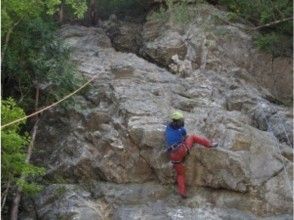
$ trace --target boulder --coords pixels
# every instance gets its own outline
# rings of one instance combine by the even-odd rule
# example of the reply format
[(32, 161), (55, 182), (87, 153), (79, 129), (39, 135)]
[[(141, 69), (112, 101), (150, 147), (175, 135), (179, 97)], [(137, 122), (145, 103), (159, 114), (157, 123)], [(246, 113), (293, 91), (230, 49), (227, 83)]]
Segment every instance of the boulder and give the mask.
[(181, 59), (183, 59), (187, 52), (187, 48), (184, 42), (184, 38), (176, 31), (168, 28), (164, 25), (160, 27), (160, 22), (156, 23), (156, 22), (147, 20), (143, 27), (142, 37), (143, 45), (140, 51), (141, 55), (154, 62), (164, 66), (169, 66), (172, 62), (172, 58), (175, 54)]
[(124, 21), (119, 21), (117, 20), (112, 22), (106, 21), (104, 22), (102, 26), (111, 40), (112, 42), (112, 46), (118, 50), (121, 51), (125, 51), (134, 53), (138, 53), (142, 43), (141, 41), (141, 37), (142, 25), (136, 23)]

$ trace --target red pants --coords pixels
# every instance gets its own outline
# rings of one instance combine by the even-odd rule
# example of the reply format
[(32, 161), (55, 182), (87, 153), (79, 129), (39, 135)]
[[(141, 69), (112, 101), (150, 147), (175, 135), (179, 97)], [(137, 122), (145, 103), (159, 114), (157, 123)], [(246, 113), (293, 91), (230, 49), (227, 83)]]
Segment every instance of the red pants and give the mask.
[(173, 166), (176, 172), (176, 174), (178, 189), (179, 194), (185, 197), (187, 196), (185, 180), (185, 172), (184, 159), (187, 154), (191, 148), (192, 148), (194, 143), (197, 143), (202, 145), (206, 147), (209, 147), (211, 142), (207, 139), (203, 137), (195, 135), (191, 135), (187, 136), (183, 144), (176, 149), (171, 151), (169, 156), (171, 161), (173, 162)]

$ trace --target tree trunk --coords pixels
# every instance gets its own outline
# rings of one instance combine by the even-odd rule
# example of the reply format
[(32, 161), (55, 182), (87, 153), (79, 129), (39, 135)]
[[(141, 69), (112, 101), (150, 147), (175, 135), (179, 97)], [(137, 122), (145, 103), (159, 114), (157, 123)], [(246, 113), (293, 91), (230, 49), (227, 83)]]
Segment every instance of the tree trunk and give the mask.
[(96, 4), (96, 0), (91, 0), (90, 5), (90, 21), (92, 25), (96, 25), (97, 23), (97, 13)]
[(17, 220), (18, 216), (18, 209), (21, 197), (21, 190), (18, 188), (15, 196), (13, 200), (11, 212), (11, 220)]
[(64, 2), (62, 1), (60, 5), (59, 14), (59, 23), (61, 23), (62, 25), (64, 18)]
[(9, 180), (5, 190), (2, 194), (1, 197), (1, 203), (2, 201), (1, 207), (1, 211), (2, 211), (5, 205), (7, 196), (9, 192), (11, 182), (9, 181), (11, 180)]
[[(22, 188), (20, 187), (18, 187), (14, 198), (13, 200), (11, 212), (11, 220), (17, 220), (18, 215), (18, 211), (21, 198)], [(28, 149), (26, 160), (27, 163), (29, 163), (31, 157), (34, 144), (36, 137), (37, 130), (39, 122), (39, 118), (38, 118), (34, 125), (33, 129), (32, 138), (29, 146)], [(26, 177), (23, 173), (20, 178), (21, 179), (25, 179)]]
[(21, 22), (22, 18), (20, 18), (17, 22), (13, 24), (13, 25), (8, 31), (5, 37), (5, 41), (1, 55), (1, 64), (4, 59), (5, 55), (8, 45), (8, 44), (10, 40), (11, 34), (12, 34), (15, 27)]
[[(22, 187), (17, 187), (17, 188), (15, 196), (13, 200), (11, 211), (11, 220), (17, 220), (20, 201), (21, 199)], [(37, 115), (36, 117), (36, 121), (33, 128), (32, 134), (32, 138), (28, 148), (26, 159), (26, 163), (29, 163), (30, 161), (31, 156), (35, 141), (38, 127), (39, 123), (39, 119)], [(39, 88), (36, 89), (35, 105), (35, 109), (36, 111), (38, 107), (39, 97)], [(24, 180), (26, 177), (25, 173), (24, 175), (23, 173), (20, 178), (22, 180)]]

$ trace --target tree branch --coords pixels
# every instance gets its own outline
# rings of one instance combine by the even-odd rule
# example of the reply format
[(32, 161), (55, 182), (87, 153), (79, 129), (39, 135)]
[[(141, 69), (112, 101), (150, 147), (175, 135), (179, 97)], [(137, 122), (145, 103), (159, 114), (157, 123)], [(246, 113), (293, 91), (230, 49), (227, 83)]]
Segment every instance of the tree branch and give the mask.
[(9, 180), (8, 182), (5, 190), (2, 194), (1, 198), (2, 202), (1, 207), (1, 213), (5, 205), (7, 196), (10, 188), (11, 181)]
[(8, 44), (10, 40), (10, 37), (15, 27), (20, 23), (23, 18), (21, 17), (17, 22), (13, 24), (13, 25), (8, 31), (5, 37), (5, 42), (4, 46), (3, 51), (1, 54), (1, 64), (4, 59)]
[(262, 25), (252, 28), (252, 30), (256, 30), (267, 27), (271, 26), (284, 22), (288, 21), (293, 20), (293, 17), (289, 17), (287, 18), (286, 18), (278, 20)]
[(293, 20), (293, 17), (290, 17), (282, 19), (267, 23), (267, 24), (262, 25), (255, 27), (242, 27), (236, 24), (230, 22), (218, 16), (217, 17), (218, 19), (222, 21), (231, 26), (232, 26), (248, 31), (255, 31), (263, 28), (268, 27), (284, 22), (291, 20)]
[[(16, 220), (18, 219), (18, 215), (19, 205), (21, 199), (22, 187), (19, 186), (17, 189), (15, 196), (13, 200), (11, 212), (11, 220)], [(32, 153), (32, 152), (34, 145), (36, 137), (38, 127), (39, 123), (39, 118), (38, 118), (34, 125), (32, 134), (32, 138), (30, 143), (28, 149), (26, 160), (26, 163), (29, 163)], [(20, 178), (21, 180), (25, 180), (26, 176), (25, 174), (22, 174)]]

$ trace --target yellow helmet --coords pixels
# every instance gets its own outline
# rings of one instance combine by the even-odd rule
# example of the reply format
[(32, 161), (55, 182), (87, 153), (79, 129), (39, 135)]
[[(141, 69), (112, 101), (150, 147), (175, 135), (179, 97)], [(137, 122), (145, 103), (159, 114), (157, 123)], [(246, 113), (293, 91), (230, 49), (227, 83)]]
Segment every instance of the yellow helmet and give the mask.
[(183, 119), (184, 118), (183, 113), (179, 111), (175, 111), (171, 114), (171, 118), (172, 120), (176, 120)]

